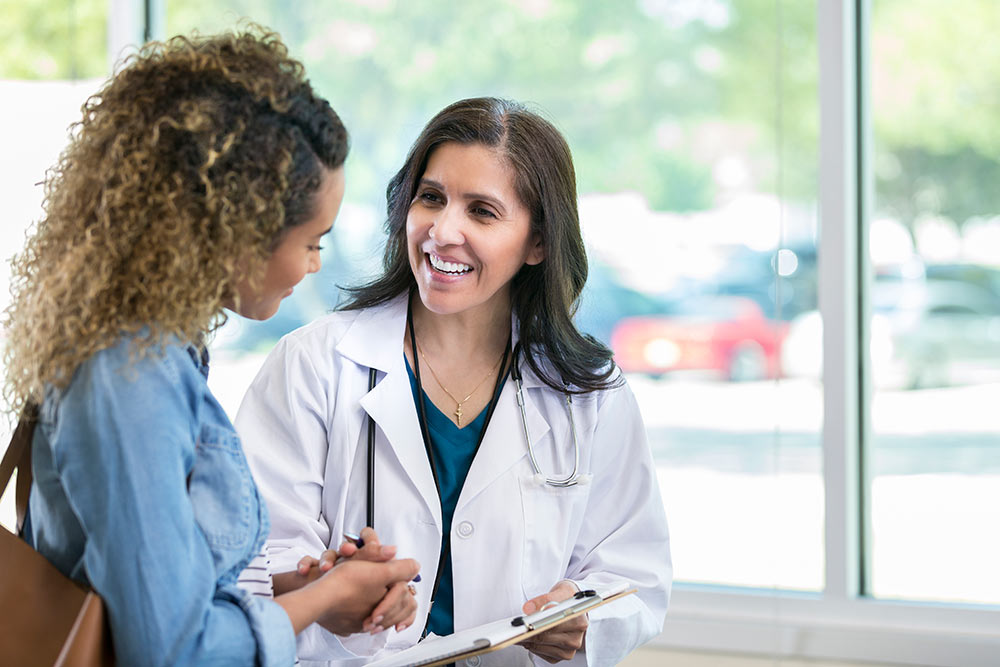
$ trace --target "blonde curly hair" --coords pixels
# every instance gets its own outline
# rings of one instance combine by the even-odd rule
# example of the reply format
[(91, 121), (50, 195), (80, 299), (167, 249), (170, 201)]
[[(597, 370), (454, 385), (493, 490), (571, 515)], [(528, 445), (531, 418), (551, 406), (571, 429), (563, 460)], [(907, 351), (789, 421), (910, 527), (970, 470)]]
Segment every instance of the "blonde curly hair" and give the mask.
[(71, 143), (46, 177), (44, 212), (21, 254), (12, 261), (11, 303), (5, 314), (6, 333), (4, 398), (11, 412), (18, 415), (28, 402), (41, 402), (47, 386), (65, 387), (81, 362), (127, 335), (136, 335), (136, 354), (143, 355), (169, 337), (195, 343), (224, 321), (223, 307), (239, 299), (235, 287), (244, 278), (257, 275), (286, 229), (309, 220), (324, 169), (341, 167), (349, 150), (346, 129), (328, 103), (314, 93), (299, 62), (290, 58), (278, 35), (251, 25), (237, 33), (205, 37), (176, 37), (164, 43), (152, 43), (130, 58), (102, 90), (83, 104), (83, 119), (74, 125)]

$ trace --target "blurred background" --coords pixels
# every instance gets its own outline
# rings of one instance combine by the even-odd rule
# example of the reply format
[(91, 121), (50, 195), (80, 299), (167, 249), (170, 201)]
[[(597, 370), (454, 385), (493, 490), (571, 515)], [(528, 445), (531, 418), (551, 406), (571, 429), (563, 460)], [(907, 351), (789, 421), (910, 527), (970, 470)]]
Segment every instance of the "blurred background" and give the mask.
[[(145, 38), (230, 29), (246, 16), (279, 32), (353, 135), (345, 205), (323, 253), (323, 270), (305, 281), (274, 318), (261, 324), (232, 317), (213, 341), (213, 387), (232, 414), (266, 353), (281, 335), (332, 309), (340, 298), (339, 286), (360, 283), (380, 266), (385, 186), (424, 123), (442, 107), (465, 96), (492, 95), (523, 100), (561, 128), (574, 153), (591, 274), (577, 316), (578, 326), (611, 346), (642, 406), (670, 524), (679, 588), (734, 591), (777, 601), (788, 595), (826, 600), (825, 504), (824, 444), (823, 321), (818, 307), (820, 215), (819, 5), (832, 0), (498, 0), (487, 2), (364, 0), (158, 0), (0, 0), (0, 243), (0, 306), (7, 303), (8, 264), (41, 211), (41, 181), (64, 147), (83, 100), (97, 91), (119, 57)], [(866, 136), (872, 206), (862, 222), (861, 292), (847, 295), (861, 312), (863, 421), (859, 551), (852, 555), (865, 569), (856, 597), (924, 607), (973, 609), (996, 621), (1000, 606), (1000, 271), (1000, 5), (990, 0), (870, 0), (863, 4), (871, 26), (863, 42), (871, 133)], [(810, 657), (807, 647), (784, 652)]]

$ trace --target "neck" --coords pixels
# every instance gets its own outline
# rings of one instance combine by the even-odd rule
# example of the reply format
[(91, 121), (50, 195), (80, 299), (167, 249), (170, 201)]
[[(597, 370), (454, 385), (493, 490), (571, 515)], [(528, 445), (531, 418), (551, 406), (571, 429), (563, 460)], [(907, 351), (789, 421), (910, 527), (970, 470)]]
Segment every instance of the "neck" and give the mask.
[(453, 358), (473, 359), (480, 356), (493, 360), (501, 354), (508, 342), (511, 328), (511, 311), (509, 301), (505, 301), (501, 307), (442, 315), (428, 310), (418, 296), (413, 295), (413, 319), (418, 345), (427, 354), (437, 356), (442, 353)]

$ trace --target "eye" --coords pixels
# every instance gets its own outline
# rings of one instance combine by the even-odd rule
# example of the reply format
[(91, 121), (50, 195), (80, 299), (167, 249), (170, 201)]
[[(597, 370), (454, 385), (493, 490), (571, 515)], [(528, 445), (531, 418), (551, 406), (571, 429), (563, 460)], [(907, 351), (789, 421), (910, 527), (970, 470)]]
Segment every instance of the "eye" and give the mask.
[(497, 215), (490, 209), (482, 206), (475, 206), (471, 209), (471, 213), (477, 217), (483, 217), (487, 218), (496, 219)]
[(429, 190), (425, 190), (418, 193), (417, 198), (425, 203), (434, 204), (438, 204), (443, 202), (443, 199), (437, 192)]
[(312, 252), (319, 252), (319, 251), (323, 250), (323, 246), (319, 245), (309, 245), (308, 244), (307, 249)]

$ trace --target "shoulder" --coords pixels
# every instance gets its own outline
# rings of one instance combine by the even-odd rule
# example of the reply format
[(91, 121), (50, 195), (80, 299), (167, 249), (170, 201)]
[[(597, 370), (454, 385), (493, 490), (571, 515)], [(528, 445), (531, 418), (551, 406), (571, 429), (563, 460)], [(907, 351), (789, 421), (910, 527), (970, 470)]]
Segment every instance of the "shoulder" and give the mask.
[(50, 389), (42, 406), (41, 423), (56, 440), (77, 443), (81, 441), (108, 442), (138, 430), (150, 437), (154, 434), (180, 431), (186, 434), (193, 428), (203, 397), (208, 391), (206, 380), (187, 346), (173, 341), (151, 346), (140, 345), (135, 336), (124, 336), (113, 345), (94, 354), (79, 366), (68, 386), (64, 390)]
[(335, 346), (342, 340), (363, 311), (334, 311), (290, 332), (281, 338), (281, 342), (287, 345), (293, 345), (308, 349)]
[(282, 338), (272, 355), (277, 356), (307, 359), (317, 367), (342, 364), (346, 360), (362, 366), (383, 369), (390, 367), (396, 352), (402, 345), (406, 319), (406, 299), (397, 299), (378, 306), (356, 310), (334, 312), (322, 317)]
[[(526, 379), (530, 376), (529, 382), (545, 388), (547, 394), (561, 397), (567, 393), (572, 393), (574, 404), (582, 406), (591, 406), (598, 409), (610, 402), (612, 403), (632, 394), (624, 375), (619, 367), (611, 363), (611, 371), (606, 388), (582, 392), (578, 386), (571, 384), (567, 386), (567, 392), (559, 391), (549, 386), (536, 374), (532, 371), (529, 365), (522, 360), (521, 367)], [(545, 355), (535, 350), (532, 354), (536, 364), (540, 367), (541, 371), (550, 377), (560, 377), (558, 369)]]
[(161, 388), (165, 386), (180, 387), (204, 385), (204, 380), (198, 368), (197, 357), (192, 348), (175, 340), (169, 340), (163, 343), (150, 345), (140, 344), (138, 336), (121, 337), (115, 344), (97, 352), (79, 365), (67, 389), (67, 393), (77, 390), (101, 393), (130, 393), (143, 390), (144, 386), (151, 385)]

